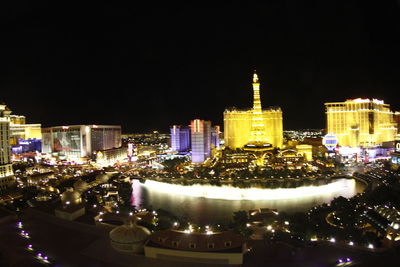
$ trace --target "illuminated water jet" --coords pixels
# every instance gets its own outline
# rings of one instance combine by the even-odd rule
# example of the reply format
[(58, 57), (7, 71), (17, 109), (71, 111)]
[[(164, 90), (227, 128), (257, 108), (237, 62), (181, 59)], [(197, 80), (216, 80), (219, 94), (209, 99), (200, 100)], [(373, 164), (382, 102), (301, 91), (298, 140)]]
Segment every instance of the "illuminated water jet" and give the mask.
[(337, 192), (342, 190), (345, 188), (355, 188), (356, 184), (355, 180), (351, 179), (340, 179), (342, 180), (335, 181), (325, 185), (315, 186), (305, 186), (294, 188), (263, 189), (257, 188), (238, 188), (227, 185), (220, 186), (204, 185), (180, 185), (164, 183), (151, 180), (146, 180), (144, 184), (145, 187), (160, 191), (179, 195), (183, 195), (197, 197), (201, 197), (213, 199), (240, 200), (269, 200), (292, 199), (323, 195)]

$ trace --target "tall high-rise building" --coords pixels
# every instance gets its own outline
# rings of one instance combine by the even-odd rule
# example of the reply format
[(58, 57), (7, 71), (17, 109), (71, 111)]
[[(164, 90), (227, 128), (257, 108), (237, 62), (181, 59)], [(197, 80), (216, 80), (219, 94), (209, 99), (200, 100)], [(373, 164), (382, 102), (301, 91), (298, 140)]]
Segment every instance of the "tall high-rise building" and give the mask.
[(344, 102), (325, 103), (327, 123), (327, 132), (335, 135), (338, 139), (338, 144), (341, 146), (356, 147), (369, 147), (381, 144), (386, 141), (393, 141), (397, 133), (397, 127), (393, 112), (390, 109), (390, 105), (383, 102), (385, 101), (374, 99), (364, 99), (359, 98), (355, 99), (351, 99)]
[(191, 147), (191, 130), (189, 126), (186, 126), (174, 125), (170, 127), (171, 139), (171, 147), (173, 151), (181, 152), (185, 152), (190, 151)]
[(253, 74), (253, 108), (251, 109), (239, 110), (235, 108), (228, 109), (224, 111), (224, 136), (225, 146), (233, 149), (242, 148), (249, 144), (256, 145), (262, 145), (268, 143), (275, 147), (282, 147), (283, 141), (283, 127), (282, 110), (278, 107), (273, 107), (266, 109), (262, 109), (260, 94), (260, 85), (258, 77), (256, 73)]
[(11, 161), (11, 156), (9, 140), (10, 140), (10, 131), (9, 127), (10, 123), (10, 119), (9, 117), (11, 112), (5, 104), (0, 104), (0, 190), (3, 190), (12, 185), (15, 181), (13, 174), (13, 171)]
[(211, 129), (211, 144), (212, 144), (214, 148), (219, 149), (220, 147), (220, 137), (219, 139), (220, 131), (220, 126), (213, 126)]
[(192, 158), (192, 163), (202, 163), (211, 156), (211, 123), (212, 122), (198, 119), (196, 119), (191, 121), (190, 127), (191, 129), (191, 136)]
[(42, 128), (42, 153), (56, 153), (60, 156), (64, 156), (70, 159), (74, 159), (91, 156), (94, 152), (107, 150), (121, 147), (121, 126), (105, 125), (74, 125), (70, 126), (61, 126), (46, 128)]

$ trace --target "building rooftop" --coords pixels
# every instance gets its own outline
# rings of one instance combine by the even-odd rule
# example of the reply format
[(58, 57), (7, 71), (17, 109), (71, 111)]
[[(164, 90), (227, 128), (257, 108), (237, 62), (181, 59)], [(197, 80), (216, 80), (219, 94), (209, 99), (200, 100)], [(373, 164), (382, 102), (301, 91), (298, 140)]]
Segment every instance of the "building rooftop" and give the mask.
[(203, 233), (186, 233), (181, 231), (171, 230), (163, 230), (155, 233), (151, 236), (146, 244), (148, 246), (180, 250), (202, 252), (212, 252), (241, 253), (243, 244), (245, 243), (241, 237), (229, 231), (209, 234)]
[(87, 126), (93, 128), (105, 128), (103, 127), (112, 128), (121, 128), (121, 126), (119, 125), (101, 125), (83, 124), (81, 125), (68, 125), (58, 126), (54, 126), (43, 128), (44, 129), (62, 129), (75, 128), (79, 128), (83, 126)]
[[(245, 113), (248, 112), (252, 112), (253, 108), (241, 109), (239, 109), (235, 107), (230, 107), (224, 110), (226, 111), (223, 111), (227, 113), (232, 112), (241, 112)], [(264, 108), (262, 110), (263, 112), (280, 111), (281, 111), (281, 108), (278, 106), (270, 106), (272, 107)]]
[(373, 103), (383, 105), (387, 105), (389, 104), (385, 104), (383, 100), (375, 99), (376, 98), (371, 99), (365, 98), (357, 98), (355, 99), (346, 99), (346, 101), (340, 102), (328, 102), (324, 104), (326, 105), (337, 104), (354, 103), (358, 104), (359, 103)]

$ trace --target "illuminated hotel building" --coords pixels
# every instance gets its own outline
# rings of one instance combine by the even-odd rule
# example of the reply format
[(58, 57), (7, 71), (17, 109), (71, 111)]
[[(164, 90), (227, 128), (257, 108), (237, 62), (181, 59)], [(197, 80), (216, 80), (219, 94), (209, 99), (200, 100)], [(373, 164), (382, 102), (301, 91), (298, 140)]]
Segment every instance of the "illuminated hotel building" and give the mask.
[(26, 121), (25, 116), (17, 115), (10, 115), (10, 129), (11, 133), (10, 140), (11, 145), (13, 145), (18, 144), (18, 140), (21, 139), (27, 140), (28, 139), (41, 139), (41, 124), (26, 124)]
[(9, 140), (10, 136), (10, 131), (9, 127), (10, 123), (10, 117), (11, 110), (9, 110), (5, 104), (0, 104), (0, 191), (5, 189), (13, 184), (15, 180), (14, 179), (12, 166), (11, 161), (11, 156)]
[(354, 147), (369, 147), (379, 145), (387, 141), (393, 141), (397, 133), (397, 126), (395, 121), (394, 114), (390, 109), (390, 104), (385, 104), (382, 100), (372, 99), (359, 99), (351, 99), (344, 102), (325, 103), (327, 122), (327, 132), (335, 135), (338, 139), (338, 144), (341, 146)]
[(231, 149), (242, 148), (250, 144), (255, 145), (270, 144), (274, 147), (282, 147), (283, 141), (283, 127), (282, 110), (278, 107), (273, 107), (266, 109), (262, 109), (259, 90), (260, 85), (257, 74), (254, 74), (253, 79), (253, 108), (251, 109), (239, 110), (234, 108), (225, 110), (224, 113), (224, 136), (225, 146), (231, 148)]
[(57, 154), (57, 156), (64, 157), (68, 159), (78, 159), (82, 157), (86, 157), (91, 156), (94, 152), (117, 148), (121, 148), (121, 126), (99, 125), (75, 125), (71, 126), (61, 126), (46, 128), (42, 128), (42, 153)]
[(181, 152), (185, 152), (190, 151), (191, 147), (191, 128), (188, 126), (173, 125), (170, 129), (171, 137), (171, 149), (174, 151)]
[(214, 148), (219, 149), (220, 147), (220, 137), (219, 139), (220, 131), (220, 126), (215, 126), (211, 128), (211, 144), (212, 144)]
[(196, 119), (191, 121), (190, 127), (191, 129), (191, 136), (192, 158), (192, 163), (202, 163), (211, 156), (211, 123), (212, 122), (198, 119)]
[(9, 116), (10, 122), (10, 123), (14, 124), (18, 124), (21, 125), (26, 124), (26, 117), (22, 115), (11, 115)]
[(41, 151), (41, 141), (42, 137), (41, 132), (41, 124), (26, 124), (26, 120), (25, 116), (17, 115), (10, 115), (10, 144), (12, 148), (12, 153), (16, 154), (21, 153), (35, 151)]
[(400, 129), (400, 112), (396, 111), (394, 114), (394, 120), (396, 124), (397, 129)]

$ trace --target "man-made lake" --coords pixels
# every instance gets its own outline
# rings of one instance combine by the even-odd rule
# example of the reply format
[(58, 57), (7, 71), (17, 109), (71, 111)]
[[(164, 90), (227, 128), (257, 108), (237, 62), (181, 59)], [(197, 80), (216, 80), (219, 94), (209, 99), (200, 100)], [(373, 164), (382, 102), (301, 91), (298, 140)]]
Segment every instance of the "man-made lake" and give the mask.
[(278, 211), (292, 212), (305, 211), (314, 206), (324, 203), (328, 203), (334, 198), (340, 196), (351, 197), (365, 189), (364, 185), (357, 182), (353, 179), (343, 179), (337, 179), (326, 185), (300, 187), (296, 188), (266, 189), (251, 188), (245, 189), (234, 188), (229, 186), (219, 186), (199, 185), (185, 186), (162, 183), (147, 180), (145, 184), (141, 184), (138, 180), (132, 180), (132, 187), (133, 189), (131, 203), (137, 208), (152, 206), (153, 209), (163, 209), (169, 211), (178, 216), (184, 216), (189, 218), (193, 223), (204, 224), (215, 222), (224, 222), (229, 221), (232, 217), (233, 212), (241, 210), (248, 210), (262, 208), (278, 209)]

